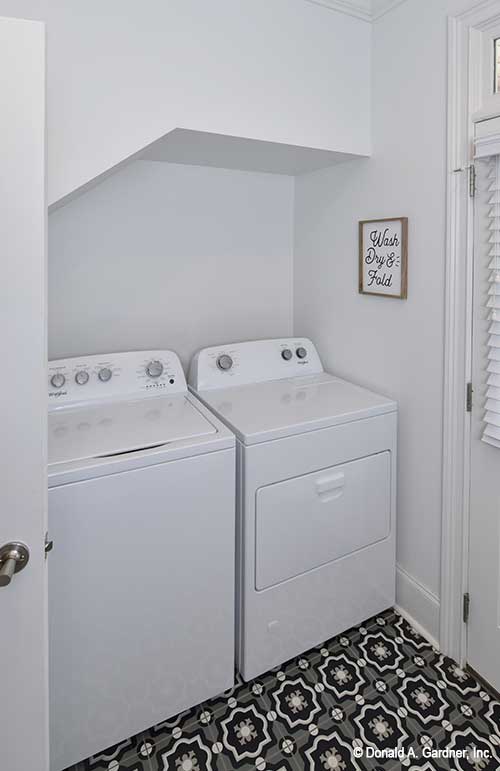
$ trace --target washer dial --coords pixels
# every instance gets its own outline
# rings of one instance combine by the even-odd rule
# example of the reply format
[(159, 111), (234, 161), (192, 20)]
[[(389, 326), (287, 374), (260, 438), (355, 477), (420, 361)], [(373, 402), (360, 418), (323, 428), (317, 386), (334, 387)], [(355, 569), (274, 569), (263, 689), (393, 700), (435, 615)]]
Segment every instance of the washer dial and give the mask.
[(79, 385), (85, 385), (89, 380), (89, 374), (86, 370), (81, 370), (76, 373), (75, 378), (75, 382)]
[(112, 376), (112, 372), (110, 368), (105, 367), (100, 369), (98, 373), (98, 377), (101, 382), (108, 382), (111, 378)]
[(303, 347), (298, 347), (296, 350), (296, 354), (299, 359), (304, 359), (307, 355), (307, 350)]
[(149, 377), (154, 378), (158, 378), (163, 374), (164, 368), (162, 363), (158, 360), (150, 361), (146, 367), (146, 373)]
[(63, 387), (66, 381), (66, 380), (65, 376), (61, 373), (55, 373), (51, 378), (50, 382), (53, 387), (58, 389)]
[(283, 350), (282, 349), (281, 355), (284, 360), (287, 361), (291, 360), (291, 359), (293, 355), (291, 350), (287, 348)]
[(218, 357), (217, 362), (217, 367), (223, 371), (227, 371), (231, 369), (233, 365), (233, 359), (228, 354), (223, 354)]

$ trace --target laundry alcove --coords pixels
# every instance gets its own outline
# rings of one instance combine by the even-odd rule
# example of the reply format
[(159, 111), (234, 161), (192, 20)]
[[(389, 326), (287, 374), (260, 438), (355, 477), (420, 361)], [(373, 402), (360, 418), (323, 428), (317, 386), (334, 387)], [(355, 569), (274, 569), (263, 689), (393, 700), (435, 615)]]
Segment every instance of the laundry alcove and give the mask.
[(177, 129), (52, 206), (49, 215), (49, 358), (56, 358), (93, 353), (167, 346), (176, 350), (186, 366), (196, 349), (214, 342), (292, 334), (294, 203), (294, 176), (355, 159), (353, 154)]

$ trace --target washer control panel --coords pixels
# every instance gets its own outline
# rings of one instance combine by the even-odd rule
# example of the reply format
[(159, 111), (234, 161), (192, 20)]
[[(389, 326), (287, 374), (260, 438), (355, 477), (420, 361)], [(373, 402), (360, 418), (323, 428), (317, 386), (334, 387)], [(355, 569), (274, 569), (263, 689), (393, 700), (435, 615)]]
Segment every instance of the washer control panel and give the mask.
[(189, 384), (194, 390), (198, 390), (250, 384), (273, 380), (319, 374), (324, 371), (315, 346), (310, 340), (303, 338), (283, 338), (285, 339), (264, 340), (230, 344), (201, 349), (192, 360), (189, 376)]
[(185, 375), (177, 354), (167, 350), (152, 350), (105, 354), (54, 360), (48, 362), (48, 388), (49, 408), (77, 402), (113, 398), (154, 395), (164, 392), (169, 394), (187, 391)]

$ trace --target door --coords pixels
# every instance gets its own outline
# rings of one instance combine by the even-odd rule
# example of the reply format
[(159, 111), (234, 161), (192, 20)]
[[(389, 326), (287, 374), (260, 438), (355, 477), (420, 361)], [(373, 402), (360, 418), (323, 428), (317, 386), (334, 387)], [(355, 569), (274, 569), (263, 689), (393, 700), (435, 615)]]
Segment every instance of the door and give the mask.
[(391, 456), (389, 452), (383, 452), (262, 487), (256, 492), (256, 549), (256, 590), (262, 590), (334, 561), (386, 538), (390, 531), (391, 507)]
[(500, 346), (500, 161), (494, 157), (476, 162), (477, 192), (475, 201), (474, 250), (473, 353), (473, 380), (474, 390), (471, 423), (471, 470), (469, 580), (470, 610), (467, 645), (467, 659), (469, 666), (500, 692)]
[(0, 767), (6, 771), (46, 771), (48, 764), (46, 569), (44, 550), (46, 515), (46, 402), (45, 221), (45, 57), (44, 26), (40, 23), (0, 18), (0, 250), (2, 269), (0, 285), (0, 326), (2, 373), (0, 408), (1, 424), (0, 546), (15, 541), (23, 542), (30, 551), (29, 563), (8, 582), (5, 559), (0, 567)]

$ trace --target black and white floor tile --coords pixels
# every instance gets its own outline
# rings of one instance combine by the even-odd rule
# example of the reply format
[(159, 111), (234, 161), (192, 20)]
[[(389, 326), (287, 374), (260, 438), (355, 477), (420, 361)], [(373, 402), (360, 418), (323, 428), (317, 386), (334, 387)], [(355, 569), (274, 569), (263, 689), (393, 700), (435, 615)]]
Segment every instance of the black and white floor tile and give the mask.
[(240, 681), (229, 691), (79, 764), (70, 771), (295, 771), (452, 771), (500, 771), (500, 704), (476, 680), (435, 649), (392, 609), (249, 683)]

